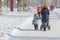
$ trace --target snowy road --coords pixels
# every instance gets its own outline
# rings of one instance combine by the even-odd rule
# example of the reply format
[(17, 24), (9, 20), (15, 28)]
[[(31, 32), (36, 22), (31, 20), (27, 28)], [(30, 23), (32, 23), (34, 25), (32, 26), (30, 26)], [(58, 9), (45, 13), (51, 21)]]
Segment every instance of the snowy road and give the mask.
[[(56, 14), (57, 13), (53, 13), (53, 11), (50, 15), (50, 20), (51, 30), (49, 31), (43, 32), (45, 31), (41, 31), (37, 30), (39, 31), (34, 31), (34, 28), (31, 22), (32, 22), (32, 17), (30, 17), (28, 21), (24, 24), (23, 25), (21, 28), (22, 30), (19, 31), (18, 29), (14, 29), (11, 33), (12, 35), (20, 37), (19, 36), (24, 36), (37, 37), (54, 37), (52, 38), (56, 37), (60, 38), (60, 31), (58, 30), (60, 30), (59, 26), (60, 22), (60, 20)], [(39, 27), (41, 25), (41, 21), (39, 19)], [(20, 35), (18, 35), (18, 34), (19, 34)]]
[[(40, 30), (36, 31), (34, 30), (34, 26), (32, 25), (33, 14), (31, 13), (31, 14), (29, 14), (30, 16), (27, 15), (27, 16), (24, 16), (24, 17), (23, 16), (15, 16), (15, 17), (14, 16), (11, 17), (11, 16), (9, 16), (8, 17), (3, 15), (3, 16), (0, 16), (0, 31), (3, 32), (4, 37), (6, 38), (6, 40), (12, 40), (13, 39), (13, 40), (40, 40), (41, 39), (41, 40), (44, 40), (45, 39), (45, 40), (60, 40), (60, 31), (59, 30), (60, 30), (59, 25), (60, 25), (60, 19), (59, 19), (59, 16), (55, 12), (50, 12), (50, 25), (51, 25), (51, 30), (50, 31), (48, 30), (45, 32), (44, 31), (40, 31)], [(39, 28), (41, 24), (41, 20), (39, 20)], [(21, 15), (22, 15), (22, 14)], [(26, 15), (26, 14), (25, 14)], [(27, 17), (28, 16), (28, 17)], [(2, 30), (2, 31), (1, 30)], [(5, 34), (4, 34), (5, 33)], [(3, 38), (2, 38), (3, 39)]]
[[(32, 22), (32, 19), (34, 19), (31, 16), (25, 24), (23, 24), (23, 26), (21, 27), (22, 30), (19, 30), (19, 29), (15, 29), (10, 33), (11, 34), (10, 36), (13, 36), (13, 39), (15, 39), (14, 37), (16, 37), (17, 38), (18, 37), (18, 40), (19, 40), (20, 37), (22, 37), (24, 39), (24, 37), (26, 37), (26, 40), (29, 39), (30, 40), (31, 39), (31, 40), (34, 40), (35, 38), (33, 38), (33, 37), (36, 37), (36, 40), (37, 40), (38, 37), (38, 40), (41, 39), (41, 40), (44, 40), (43, 38), (45, 38), (46, 40), (60, 40), (59, 38), (60, 38), (60, 31), (59, 32), (60, 28), (59, 28), (59, 25), (60, 25), (60, 20), (59, 17), (56, 15), (56, 13), (52, 12), (50, 13), (50, 25), (51, 25), (51, 30), (49, 31), (44, 32), (44, 31), (40, 31), (39, 29), (38, 31), (35, 31), (34, 28), (31, 22)], [(39, 20), (39, 27), (41, 25), (41, 21)], [(30, 38), (30, 37), (32, 37)], [(39, 38), (39, 37), (41, 37)], [(28, 37), (29, 37), (29, 38)], [(41, 38), (42, 37), (42, 38)], [(12, 38), (11, 38), (12, 39)], [(55, 39), (56, 38), (56, 39)]]

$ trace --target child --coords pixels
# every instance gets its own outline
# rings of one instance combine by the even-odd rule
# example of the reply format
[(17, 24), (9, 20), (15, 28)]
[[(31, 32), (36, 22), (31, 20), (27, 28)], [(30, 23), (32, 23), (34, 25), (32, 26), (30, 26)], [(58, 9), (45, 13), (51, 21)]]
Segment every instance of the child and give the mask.
[(35, 30), (38, 30), (38, 20), (39, 18), (37, 14), (34, 14), (33, 23)]

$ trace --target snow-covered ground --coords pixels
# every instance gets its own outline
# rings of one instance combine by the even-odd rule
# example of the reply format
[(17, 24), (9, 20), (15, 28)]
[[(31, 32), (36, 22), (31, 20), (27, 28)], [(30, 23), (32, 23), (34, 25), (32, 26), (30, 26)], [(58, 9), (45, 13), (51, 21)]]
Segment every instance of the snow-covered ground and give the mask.
[[(47, 40), (60, 40), (60, 30), (59, 32), (60, 28), (59, 26), (60, 24), (60, 19), (59, 15), (60, 15), (57, 11), (60, 9), (55, 9), (52, 11), (50, 11), (50, 20), (51, 30), (49, 31), (48, 29), (46, 32), (38, 30), (36, 31), (34, 30), (34, 26), (32, 25), (33, 15), (33, 14), (37, 12), (33, 10), (34, 11), (26, 12), (19, 12), (21, 13), (14, 11), (16, 12), (3, 12), (2, 16), (0, 16), (0, 39), (3, 40), (13, 40), (11, 39), (16, 40), (41, 40), (39, 39), (44, 40), (44, 39)], [(41, 24), (41, 20), (39, 20), (39, 27), (40, 27)], [(39, 28), (39, 29), (40, 29), (41, 28)]]

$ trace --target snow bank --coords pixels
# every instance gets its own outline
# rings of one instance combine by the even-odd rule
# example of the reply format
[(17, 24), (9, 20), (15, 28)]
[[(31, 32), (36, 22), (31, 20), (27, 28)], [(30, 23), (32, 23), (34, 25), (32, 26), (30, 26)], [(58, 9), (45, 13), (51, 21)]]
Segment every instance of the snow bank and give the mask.
[(55, 8), (53, 11), (53, 12), (60, 13), (60, 8)]

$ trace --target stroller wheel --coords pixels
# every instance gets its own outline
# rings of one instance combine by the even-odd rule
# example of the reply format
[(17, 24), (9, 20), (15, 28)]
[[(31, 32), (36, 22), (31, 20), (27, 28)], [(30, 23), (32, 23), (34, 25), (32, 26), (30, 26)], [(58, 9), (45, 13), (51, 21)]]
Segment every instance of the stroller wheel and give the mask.
[(48, 30), (50, 30), (50, 26), (48, 26)]
[(40, 29), (41, 31), (43, 27), (43, 26), (41, 24)]

